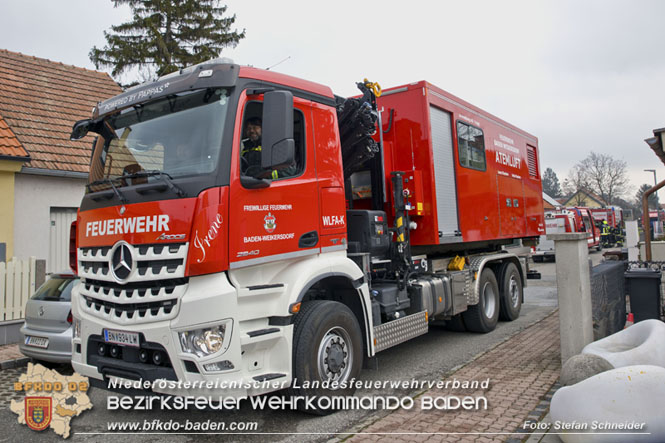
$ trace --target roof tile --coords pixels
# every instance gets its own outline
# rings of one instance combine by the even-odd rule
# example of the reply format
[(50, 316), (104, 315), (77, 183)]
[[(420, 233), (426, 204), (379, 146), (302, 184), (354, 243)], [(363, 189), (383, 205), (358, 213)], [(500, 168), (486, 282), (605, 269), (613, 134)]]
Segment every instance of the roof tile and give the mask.
[(29, 157), (28, 153), (18, 140), (16, 136), (0, 114), (0, 156), (7, 157), (25, 158)]
[(82, 172), (88, 172), (90, 148), (94, 138), (91, 134), (79, 141), (69, 141), (69, 135), (74, 122), (91, 116), (92, 108), (98, 103), (122, 92), (121, 88), (105, 73), (67, 65), (6, 50), (0, 49), (0, 156), (31, 157), (25, 166), (45, 169)]

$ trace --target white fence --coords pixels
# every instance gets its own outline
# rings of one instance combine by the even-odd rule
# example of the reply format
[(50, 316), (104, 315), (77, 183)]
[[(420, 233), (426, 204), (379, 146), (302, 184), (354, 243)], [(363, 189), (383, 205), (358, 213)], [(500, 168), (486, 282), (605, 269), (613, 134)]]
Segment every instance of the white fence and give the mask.
[(15, 320), (23, 318), (25, 306), (29, 298), (35, 291), (35, 283), (36, 261), (35, 256), (28, 259), (20, 260), (16, 258), (12, 258), (9, 262), (0, 262), (0, 321)]

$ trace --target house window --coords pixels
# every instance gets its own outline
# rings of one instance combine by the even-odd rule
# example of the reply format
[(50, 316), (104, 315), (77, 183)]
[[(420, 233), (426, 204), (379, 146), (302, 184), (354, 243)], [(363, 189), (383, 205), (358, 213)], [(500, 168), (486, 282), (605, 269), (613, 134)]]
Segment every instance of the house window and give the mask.
[(457, 127), (459, 161), (461, 166), (482, 171), (486, 171), (486, 161), (483, 131), (479, 128), (472, 126), (458, 120)]

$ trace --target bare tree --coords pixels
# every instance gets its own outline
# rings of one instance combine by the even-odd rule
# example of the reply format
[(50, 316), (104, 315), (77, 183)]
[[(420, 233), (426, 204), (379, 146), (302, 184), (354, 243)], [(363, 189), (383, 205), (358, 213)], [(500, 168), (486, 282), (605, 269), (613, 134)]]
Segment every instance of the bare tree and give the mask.
[(591, 189), (602, 198), (607, 205), (612, 205), (615, 199), (626, 194), (629, 181), (627, 175), (627, 163), (623, 160), (616, 159), (607, 154), (598, 154), (592, 151), (581, 163)]
[(570, 197), (575, 196), (573, 202), (575, 206), (579, 206), (583, 204), (584, 200), (584, 195), (582, 195), (577, 191), (585, 191), (589, 188), (587, 178), (581, 165), (578, 163), (570, 170), (567, 177), (563, 183), (563, 190), (566, 195)]
[(619, 198), (625, 195), (628, 190), (629, 181), (627, 175), (627, 163), (623, 160), (616, 159), (607, 154), (599, 154), (592, 151), (587, 157), (575, 165), (569, 173), (568, 177), (564, 183), (564, 188), (567, 192), (574, 193), (580, 190), (588, 190), (598, 195), (606, 205), (611, 205)]

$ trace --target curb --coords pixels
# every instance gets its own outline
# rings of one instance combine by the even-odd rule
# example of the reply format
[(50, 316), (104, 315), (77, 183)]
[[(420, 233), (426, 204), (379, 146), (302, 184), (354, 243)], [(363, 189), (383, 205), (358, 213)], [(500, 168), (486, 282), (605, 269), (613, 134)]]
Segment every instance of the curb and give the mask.
[(17, 368), (20, 367), (25, 366), (32, 360), (28, 357), (19, 357), (21, 358), (7, 360), (0, 362), (0, 370), (11, 369)]

